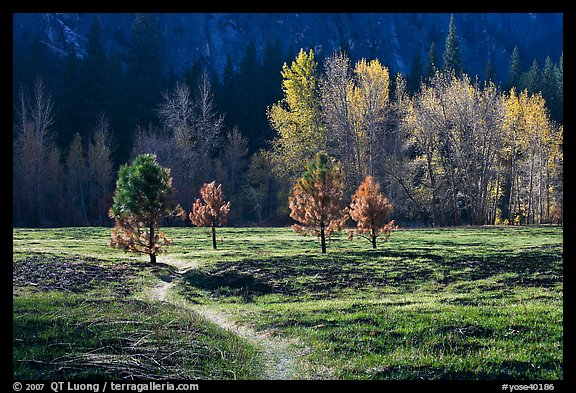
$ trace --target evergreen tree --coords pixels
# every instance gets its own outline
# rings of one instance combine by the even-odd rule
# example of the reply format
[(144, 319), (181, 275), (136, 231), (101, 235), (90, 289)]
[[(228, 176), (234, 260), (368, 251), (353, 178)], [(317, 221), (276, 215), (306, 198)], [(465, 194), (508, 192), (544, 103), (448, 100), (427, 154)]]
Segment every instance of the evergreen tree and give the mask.
[(336, 230), (340, 231), (349, 216), (343, 206), (342, 200), (344, 189), (343, 177), (339, 166), (325, 154), (319, 152), (314, 159), (308, 165), (308, 169), (297, 182), (289, 199), (290, 217), (299, 223), (292, 226), (295, 231), (303, 235), (309, 233), (320, 238), (322, 253), (326, 253), (326, 237)]
[(221, 183), (217, 187), (215, 181), (204, 184), (200, 190), (201, 199), (196, 199), (191, 209), (189, 217), (193, 225), (200, 227), (211, 227), (213, 249), (217, 250), (216, 233), (216, 227), (225, 225), (230, 211), (230, 202), (225, 201)]
[(558, 92), (557, 94), (558, 98), (558, 112), (556, 120), (563, 123), (563, 51), (559, 60), (559, 64), (555, 67)]
[(510, 65), (508, 71), (508, 78), (506, 91), (513, 87), (520, 88), (522, 72), (522, 66), (521, 66), (519, 50), (517, 46), (515, 46), (511, 56)]
[(115, 226), (112, 230), (112, 237), (108, 245), (136, 253), (143, 253), (149, 255), (151, 263), (156, 263), (156, 256), (172, 243), (163, 233), (158, 231), (163, 219), (170, 216), (184, 217), (184, 211), (171, 197), (173, 190), (170, 169), (158, 165), (155, 154), (143, 154), (138, 156), (133, 160), (131, 165), (125, 164), (120, 167), (114, 195), (114, 202), (109, 211), (109, 217), (115, 219)]
[(84, 135), (84, 139), (88, 141), (88, 136), (89, 128), (94, 126), (97, 122), (98, 118), (107, 108), (109, 90), (108, 79), (108, 60), (103, 45), (99, 17), (95, 16), (89, 32), (86, 55), (82, 67), (80, 81), (82, 93), (77, 97), (78, 103), (79, 118), (81, 130), (78, 130)]
[(490, 58), (488, 58), (485, 70), (485, 81), (488, 82), (495, 82), (495, 70), (493, 64), (491, 56)]
[(556, 120), (560, 117), (562, 109), (561, 108), (562, 104), (560, 101), (560, 92), (557, 69), (549, 55), (545, 60), (544, 67), (542, 71), (542, 78), (541, 82), (542, 90), (542, 95), (546, 102), (548, 108), (549, 108), (552, 119)]
[(452, 13), (449, 24), (449, 28), (446, 40), (444, 55), (443, 56), (444, 70), (453, 70), (458, 77), (463, 71), (463, 67), (458, 38), (454, 21), (454, 16)]
[(522, 87), (527, 90), (529, 94), (535, 94), (541, 91), (542, 87), (542, 74), (540, 68), (536, 59), (534, 59), (530, 68), (527, 72), (523, 74), (522, 79)]
[(419, 90), (422, 79), (422, 65), (419, 53), (415, 52), (411, 66), (410, 73), (407, 78), (407, 86), (409, 94), (413, 94)]
[(357, 223), (356, 230), (347, 232), (350, 239), (354, 234), (359, 235), (370, 241), (373, 249), (377, 249), (377, 240), (382, 234), (387, 239), (392, 231), (396, 229), (394, 220), (390, 221), (390, 216), (393, 210), (393, 206), (385, 196), (381, 193), (379, 184), (369, 175), (362, 183), (352, 197), (352, 201), (349, 210), (350, 217)]
[(427, 60), (425, 65), (424, 74), (423, 76), (426, 81), (430, 80), (435, 74), (437, 69), (439, 68), (438, 58), (436, 49), (434, 41), (432, 42), (429, 50), (427, 56)]
[(128, 61), (126, 73), (127, 85), (129, 92), (129, 100), (131, 104), (131, 113), (134, 124), (146, 125), (154, 120), (153, 111), (160, 99), (161, 95), (162, 71), (162, 37), (159, 30), (157, 17), (152, 14), (136, 14), (132, 26), (132, 33), (128, 56)]
[[(282, 92), (281, 88), (282, 78), (281, 72), (283, 61), (281, 44), (279, 38), (273, 41), (268, 41), (264, 49), (264, 53), (261, 67), (262, 87), (262, 94), (261, 107), (266, 108), (279, 101), (282, 97)], [(259, 127), (261, 127), (261, 133), (258, 140), (252, 142), (252, 149), (249, 151), (254, 152), (265, 147), (266, 141), (273, 139), (274, 133), (267, 120), (265, 110), (260, 112), (264, 115), (259, 115)]]
[[(261, 102), (262, 98), (262, 77), (257, 58), (257, 52), (254, 43), (250, 41), (240, 65), (238, 77), (238, 86), (239, 100), (236, 104), (239, 110), (238, 125), (240, 130), (247, 136), (251, 151), (255, 150), (262, 139), (261, 136), (261, 130), (266, 119), (263, 113), (258, 113), (257, 108), (265, 108)], [(259, 122), (259, 116), (264, 117)]]
[(59, 108), (57, 112), (58, 135), (57, 142), (60, 148), (65, 148), (71, 140), (74, 133), (78, 131), (81, 121), (78, 115), (78, 100), (81, 94), (79, 86), (79, 62), (74, 47), (70, 46), (68, 53), (64, 61), (64, 68), (61, 81), (59, 99)]

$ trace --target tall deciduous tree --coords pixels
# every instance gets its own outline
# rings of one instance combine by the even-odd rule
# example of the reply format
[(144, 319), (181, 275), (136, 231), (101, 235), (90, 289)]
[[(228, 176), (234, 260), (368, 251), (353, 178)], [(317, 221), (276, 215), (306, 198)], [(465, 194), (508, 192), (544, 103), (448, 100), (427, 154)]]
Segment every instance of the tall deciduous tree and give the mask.
[(53, 201), (54, 195), (59, 195), (50, 187), (58, 183), (51, 181), (46, 181), (50, 178), (55, 178), (55, 174), (48, 172), (52, 169), (62, 170), (48, 163), (55, 163), (56, 152), (55, 137), (52, 127), (54, 123), (54, 102), (51, 95), (46, 89), (42, 79), (37, 78), (35, 82), (32, 95), (27, 97), (22, 88), (17, 104), (17, 117), (18, 121), (15, 125), (14, 156), (14, 189), (17, 193), (17, 207), (24, 223), (32, 226), (48, 224), (49, 216), (48, 212), (55, 212)]
[(322, 253), (326, 253), (326, 237), (336, 230), (340, 230), (348, 218), (346, 210), (342, 205), (342, 200), (344, 189), (341, 170), (336, 163), (323, 153), (318, 153), (313, 161), (308, 164), (308, 169), (295, 185), (292, 194), (289, 198), (290, 217), (299, 223), (292, 226), (295, 231), (303, 235), (309, 233), (320, 238)]
[(67, 182), (67, 194), (70, 206), (72, 222), (76, 225), (88, 225), (88, 180), (89, 180), (87, 163), (81, 138), (80, 133), (75, 133), (69, 146), (66, 158)]
[(325, 146), (325, 131), (321, 121), (320, 110), (320, 102), (318, 94), (317, 83), (318, 78), (316, 70), (317, 64), (312, 49), (307, 53), (302, 49), (289, 67), (285, 62), (282, 69), (282, 87), (284, 95), (283, 99), (268, 109), (268, 117), (272, 128), (277, 131), (278, 136), (272, 143), (271, 157), (277, 172), (286, 179), (295, 179), (299, 170), (320, 150)]
[(99, 120), (98, 124), (93, 133), (91, 142), (88, 146), (88, 170), (90, 178), (90, 188), (91, 210), (96, 221), (100, 225), (104, 225), (104, 220), (106, 216), (106, 207), (110, 205), (113, 188), (112, 155), (112, 138), (109, 129), (109, 124), (107, 118), (102, 115)]
[(163, 232), (157, 232), (163, 219), (170, 216), (184, 217), (184, 211), (171, 197), (173, 190), (170, 169), (162, 167), (157, 163), (155, 154), (143, 154), (138, 156), (133, 160), (131, 165), (122, 165), (119, 170), (113, 206), (109, 209), (109, 217), (115, 219), (115, 226), (112, 230), (112, 236), (108, 245), (131, 252), (149, 254), (151, 263), (156, 263), (156, 256), (172, 243)]
[(353, 125), (356, 137), (356, 153), (361, 164), (363, 176), (374, 175), (375, 158), (377, 154), (377, 148), (382, 136), (387, 112), (389, 108), (389, 91), (390, 79), (388, 69), (377, 60), (368, 61), (362, 59), (356, 63), (354, 70), (354, 87), (351, 92), (352, 111)]
[(377, 249), (377, 238), (383, 235), (387, 239), (392, 231), (396, 229), (394, 221), (389, 219), (394, 208), (389, 201), (380, 191), (380, 185), (370, 176), (368, 176), (353, 195), (349, 210), (350, 217), (357, 223), (357, 227), (353, 232), (349, 230), (349, 237), (351, 238), (353, 234), (359, 235), (365, 238), (371, 242), (373, 248)]
[(352, 78), (352, 72), (350, 66), (350, 60), (344, 52), (337, 52), (326, 59), (324, 65), (324, 74), (320, 82), (320, 96), (322, 108), (322, 114), (327, 133), (327, 150), (330, 155), (342, 163), (342, 168), (347, 185), (351, 183), (355, 190), (360, 183), (362, 178), (360, 162), (356, 153), (356, 136), (353, 129), (352, 120), (352, 90), (354, 86)]
[(213, 249), (217, 249), (216, 236), (216, 227), (225, 225), (230, 211), (230, 202), (226, 202), (221, 187), (220, 183), (217, 187), (215, 181), (204, 184), (200, 190), (202, 201), (197, 198), (192, 206), (189, 218), (193, 225), (200, 227), (211, 227)]

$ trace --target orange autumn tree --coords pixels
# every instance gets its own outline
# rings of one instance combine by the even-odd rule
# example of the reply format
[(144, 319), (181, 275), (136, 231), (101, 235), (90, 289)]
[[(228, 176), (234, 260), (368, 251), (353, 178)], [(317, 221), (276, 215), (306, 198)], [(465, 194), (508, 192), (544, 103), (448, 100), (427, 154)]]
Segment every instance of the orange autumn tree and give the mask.
[(326, 237), (336, 230), (340, 230), (348, 218), (346, 209), (342, 207), (342, 200), (344, 189), (343, 176), (339, 166), (325, 154), (319, 152), (313, 161), (308, 164), (308, 169), (295, 185), (289, 198), (290, 217), (300, 223), (292, 225), (292, 229), (303, 235), (310, 233), (320, 238), (322, 253), (326, 253)]
[(348, 237), (352, 238), (354, 233), (370, 241), (373, 249), (377, 249), (377, 238), (383, 234), (386, 240), (387, 240), (393, 230), (398, 229), (393, 220), (389, 221), (390, 216), (393, 210), (393, 206), (388, 200), (380, 191), (379, 183), (378, 185), (371, 176), (368, 176), (359, 187), (352, 197), (352, 202), (349, 209), (350, 217), (357, 222), (357, 227), (353, 232), (348, 230)]
[(216, 236), (216, 226), (222, 226), (226, 224), (230, 208), (230, 202), (226, 202), (220, 185), (216, 186), (216, 181), (210, 183), (206, 183), (201, 187), (200, 192), (203, 202), (198, 199), (196, 199), (192, 207), (189, 217), (193, 225), (200, 227), (212, 227), (212, 237), (213, 249), (217, 249)]

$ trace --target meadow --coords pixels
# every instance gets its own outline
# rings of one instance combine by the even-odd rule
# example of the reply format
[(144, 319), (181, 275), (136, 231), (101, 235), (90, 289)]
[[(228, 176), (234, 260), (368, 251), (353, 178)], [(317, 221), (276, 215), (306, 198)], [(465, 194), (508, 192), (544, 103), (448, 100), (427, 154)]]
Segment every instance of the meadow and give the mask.
[(288, 228), (218, 228), (218, 250), (212, 250), (210, 232), (200, 228), (164, 228), (174, 243), (153, 267), (146, 258), (106, 247), (111, 228), (13, 229), (13, 366), (15, 379), (67, 378), (286, 379), (338, 379), (425, 380), (448, 379), (484, 380), (503, 379), (563, 380), (563, 229), (559, 227), (462, 227), (433, 229), (400, 229), (374, 251), (365, 239), (346, 240), (344, 233), (331, 237), (326, 254), (321, 254), (317, 239), (298, 235)]

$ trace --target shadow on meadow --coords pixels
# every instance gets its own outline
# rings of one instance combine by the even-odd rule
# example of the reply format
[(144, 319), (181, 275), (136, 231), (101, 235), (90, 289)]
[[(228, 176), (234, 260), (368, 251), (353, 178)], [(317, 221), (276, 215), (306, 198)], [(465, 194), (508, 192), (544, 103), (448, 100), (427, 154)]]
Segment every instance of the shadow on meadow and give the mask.
[(551, 287), (562, 282), (562, 250), (533, 249), (511, 253), (487, 253), (483, 257), (460, 255), (440, 255), (436, 252), (424, 248), (407, 250), (348, 251), (344, 253), (335, 253), (324, 256), (309, 255), (279, 256), (261, 259), (245, 259), (234, 262), (223, 262), (201, 270), (192, 270), (183, 276), (185, 280), (194, 287), (210, 291), (215, 297), (238, 296), (250, 302), (256, 295), (279, 294), (291, 296), (309, 296), (313, 298), (333, 297), (343, 290), (362, 290), (370, 287), (391, 289), (400, 293), (411, 292), (423, 285), (442, 286), (460, 282), (464, 283), (487, 279), (505, 273), (498, 286)]
[(440, 380), (513, 380), (518, 379), (518, 375), (530, 375), (537, 372), (536, 367), (544, 369), (554, 369), (558, 366), (557, 362), (547, 361), (542, 363), (537, 366), (530, 362), (526, 361), (504, 361), (500, 362), (489, 362), (481, 369), (471, 371), (457, 370), (451, 368), (423, 366), (387, 366), (366, 370), (349, 370), (354, 376), (356, 372), (368, 374), (369, 379), (407, 379)]

